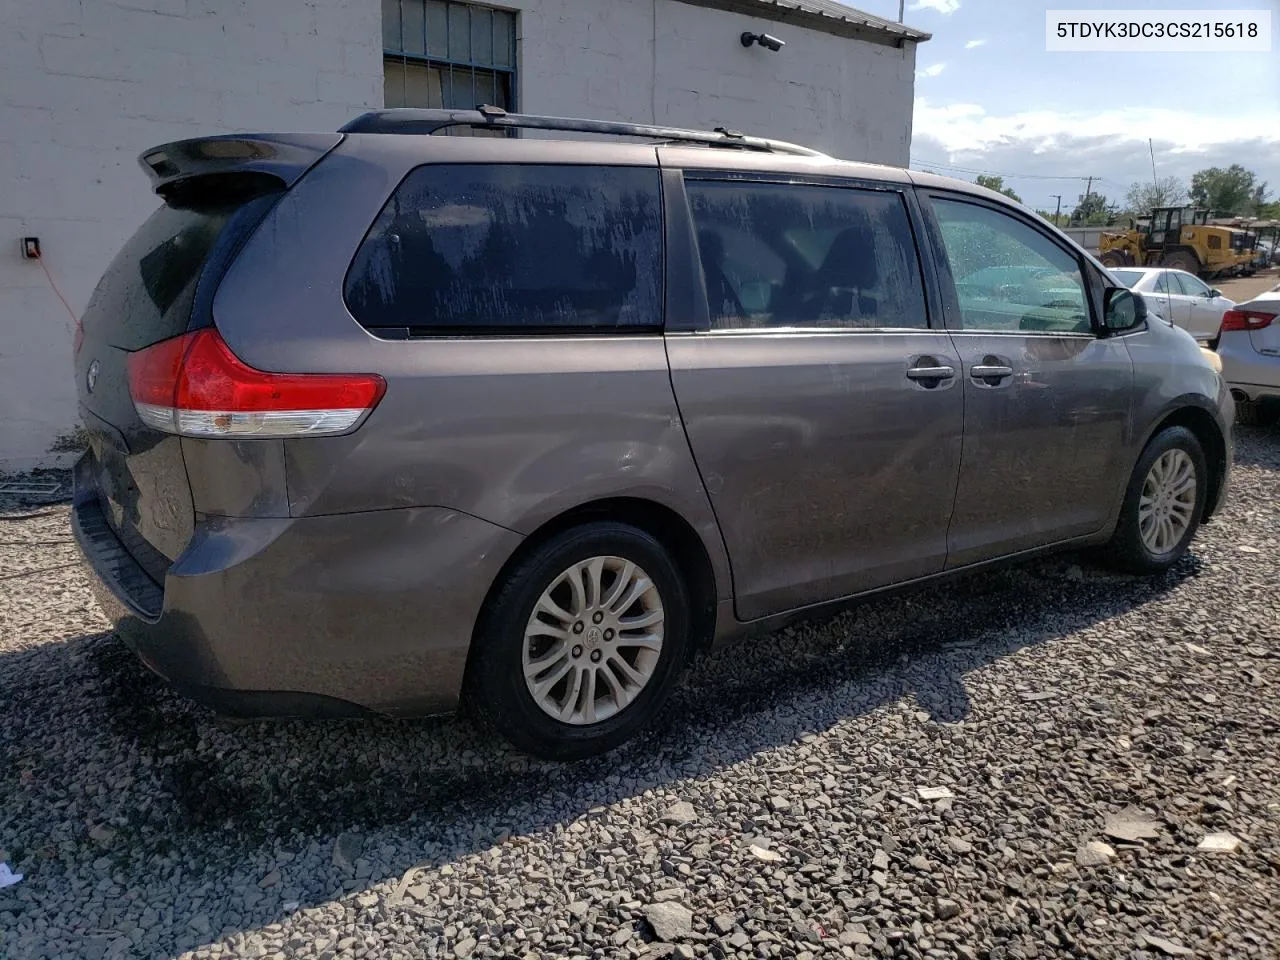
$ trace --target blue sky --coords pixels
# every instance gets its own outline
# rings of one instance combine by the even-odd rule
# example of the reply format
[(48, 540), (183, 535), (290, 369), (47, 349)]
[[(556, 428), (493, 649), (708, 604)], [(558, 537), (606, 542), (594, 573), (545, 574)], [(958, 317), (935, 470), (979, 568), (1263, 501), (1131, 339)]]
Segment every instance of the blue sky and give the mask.
[[(907, 0), (906, 23), (934, 34), (918, 48), (912, 166), (972, 180), (974, 170), (1006, 174), (1006, 180), (1032, 207), (1054, 209), (1053, 194), (1062, 194), (1065, 209), (1084, 191), (1084, 179), (1045, 179), (1095, 176), (1094, 188), (1119, 201), (1133, 181), (1152, 178), (1148, 139), (1153, 139), (1158, 173), (1189, 180), (1192, 173), (1206, 166), (1240, 163), (1268, 182), (1276, 199), (1280, 188), (1280, 0), (1124, 0), (1120, 3), (1103, 0)], [(1051, 53), (1045, 51), (1045, 10), (1100, 9), (1126, 10), (1270, 9), (1273, 23), (1272, 53)], [(855, 7), (896, 20), (898, 0), (854, 0)]]

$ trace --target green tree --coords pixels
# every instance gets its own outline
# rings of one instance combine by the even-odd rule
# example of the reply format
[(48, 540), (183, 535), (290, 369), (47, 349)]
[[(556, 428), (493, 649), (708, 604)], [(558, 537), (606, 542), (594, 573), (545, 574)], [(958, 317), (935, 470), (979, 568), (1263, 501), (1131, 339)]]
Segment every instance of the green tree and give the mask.
[(1090, 193), (1086, 195), (1080, 195), (1078, 204), (1070, 214), (1070, 223), (1076, 225), (1105, 225), (1114, 218), (1117, 212), (1116, 208), (1108, 202), (1106, 197), (1099, 193)]
[(1268, 202), (1270, 191), (1266, 190), (1267, 185), (1265, 181), (1255, 187), (1254, 193), (1251, 199), (1252, 203), (1252, 208), (1249, 212), (1254, 216), (1259, 217), (1268, 216), (1275, 217), (1276, 213), (1265, 214), (1264, 211), (1277, 207), (1277, 204)]
[(977, 184), (1002, 194), (1010, 198), (1016, 202), (1021, 203), (1022, 201), (1020, 196), (1010, 188), (1004, 186), (1003, 176), (996, 176), (978, 175), (976, 179)]
[(1184, 183), (1176, 177), (1170, 176), (1151, 182), (1134, 182), (1126, 193), (1125, 207), (1128, 212), (1136, 216), (1145, 216), (1154, 208), (1180, 206), (1186, 203), (1188, 194)]
[(1220, 216), (1254, 215), (1257, 208), (1265, 204), (1269, 196), (1266, 183), (1257, 181), (1256, 175), (1239, 164), (1233, 164), (1226, 168), (1213, 167), (1200, 170), (1192, 176), (1190, 193), (1192, 201), (1198, 206), (1207, 208)]

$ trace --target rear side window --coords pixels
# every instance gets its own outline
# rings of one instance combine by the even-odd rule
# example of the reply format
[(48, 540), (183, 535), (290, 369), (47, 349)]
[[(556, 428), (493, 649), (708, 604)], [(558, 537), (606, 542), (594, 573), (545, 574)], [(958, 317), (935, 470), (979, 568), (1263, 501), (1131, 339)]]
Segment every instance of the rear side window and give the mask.
[(923, 283), (904, 199), (899, 193), (842, 187), (792, 184), (689, 180), (686, 186), (696, 231), (712, 329), (792, 328), (925, 328), (927, 321)]
[(345, 300), (356, 319), (367, 328), (407, 329), (414, 334), (558, 331), (594, 331), (660, 327), (662, 231), (659, 172), (655, 169), (626, 167), (459, 164), (416, 168), (397, 188), (355, 256), (345, 284)]

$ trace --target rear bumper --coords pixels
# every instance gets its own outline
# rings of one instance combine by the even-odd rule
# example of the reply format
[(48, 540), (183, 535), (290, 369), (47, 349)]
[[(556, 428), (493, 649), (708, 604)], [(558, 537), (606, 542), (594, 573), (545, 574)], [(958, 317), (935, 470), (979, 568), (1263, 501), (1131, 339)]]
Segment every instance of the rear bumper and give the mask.
[(93, 573), (98, 600), (119, 634), (144, 662), (183, 694), (229, 713), (245, 716), (330, 716), (368, 711), (401, 716), (443, 712), (457, 706), (474, 625), (490, 584), (520, 541), (519, 534), (444, 508), (409, 508), (329, 517), (264, 519), (200, 518), (192, 541), (169, 569), (162, 589), (132, 560), (103, 518), (93, 495), (77, 493), (71, 524), (85, 560)]
[(1253, 402), (1280, 399), (1280, 385), (1253, 383), (1242, 381), (1231, 381), (1229, 385), (1233, 391), (1237, 392), (1249, 401)]
[(1216, 350), (1223, 364), (1222, 376), (1232, 390), (1241, 392), (1250, 400), (1280, 397), (1280, 358), (1258, 353), (1253, 347), (1247, 333), (1241, 336), (1224, 333)]

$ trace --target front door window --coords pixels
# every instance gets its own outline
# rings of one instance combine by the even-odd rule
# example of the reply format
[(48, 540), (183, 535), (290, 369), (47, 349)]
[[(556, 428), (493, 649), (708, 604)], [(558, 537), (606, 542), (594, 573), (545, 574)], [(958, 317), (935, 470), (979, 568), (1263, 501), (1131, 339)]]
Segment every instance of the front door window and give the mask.
[(1020, 221), (992, 209), (970, 203), (940, 199), (933, 202), (959, 302), (959, 320), (962, 329), (989, 332), (1047, 331), (1061, 333), (1090, 333), (1091, 323), (1085, 284), (1077, 260), (1043, 234)]

